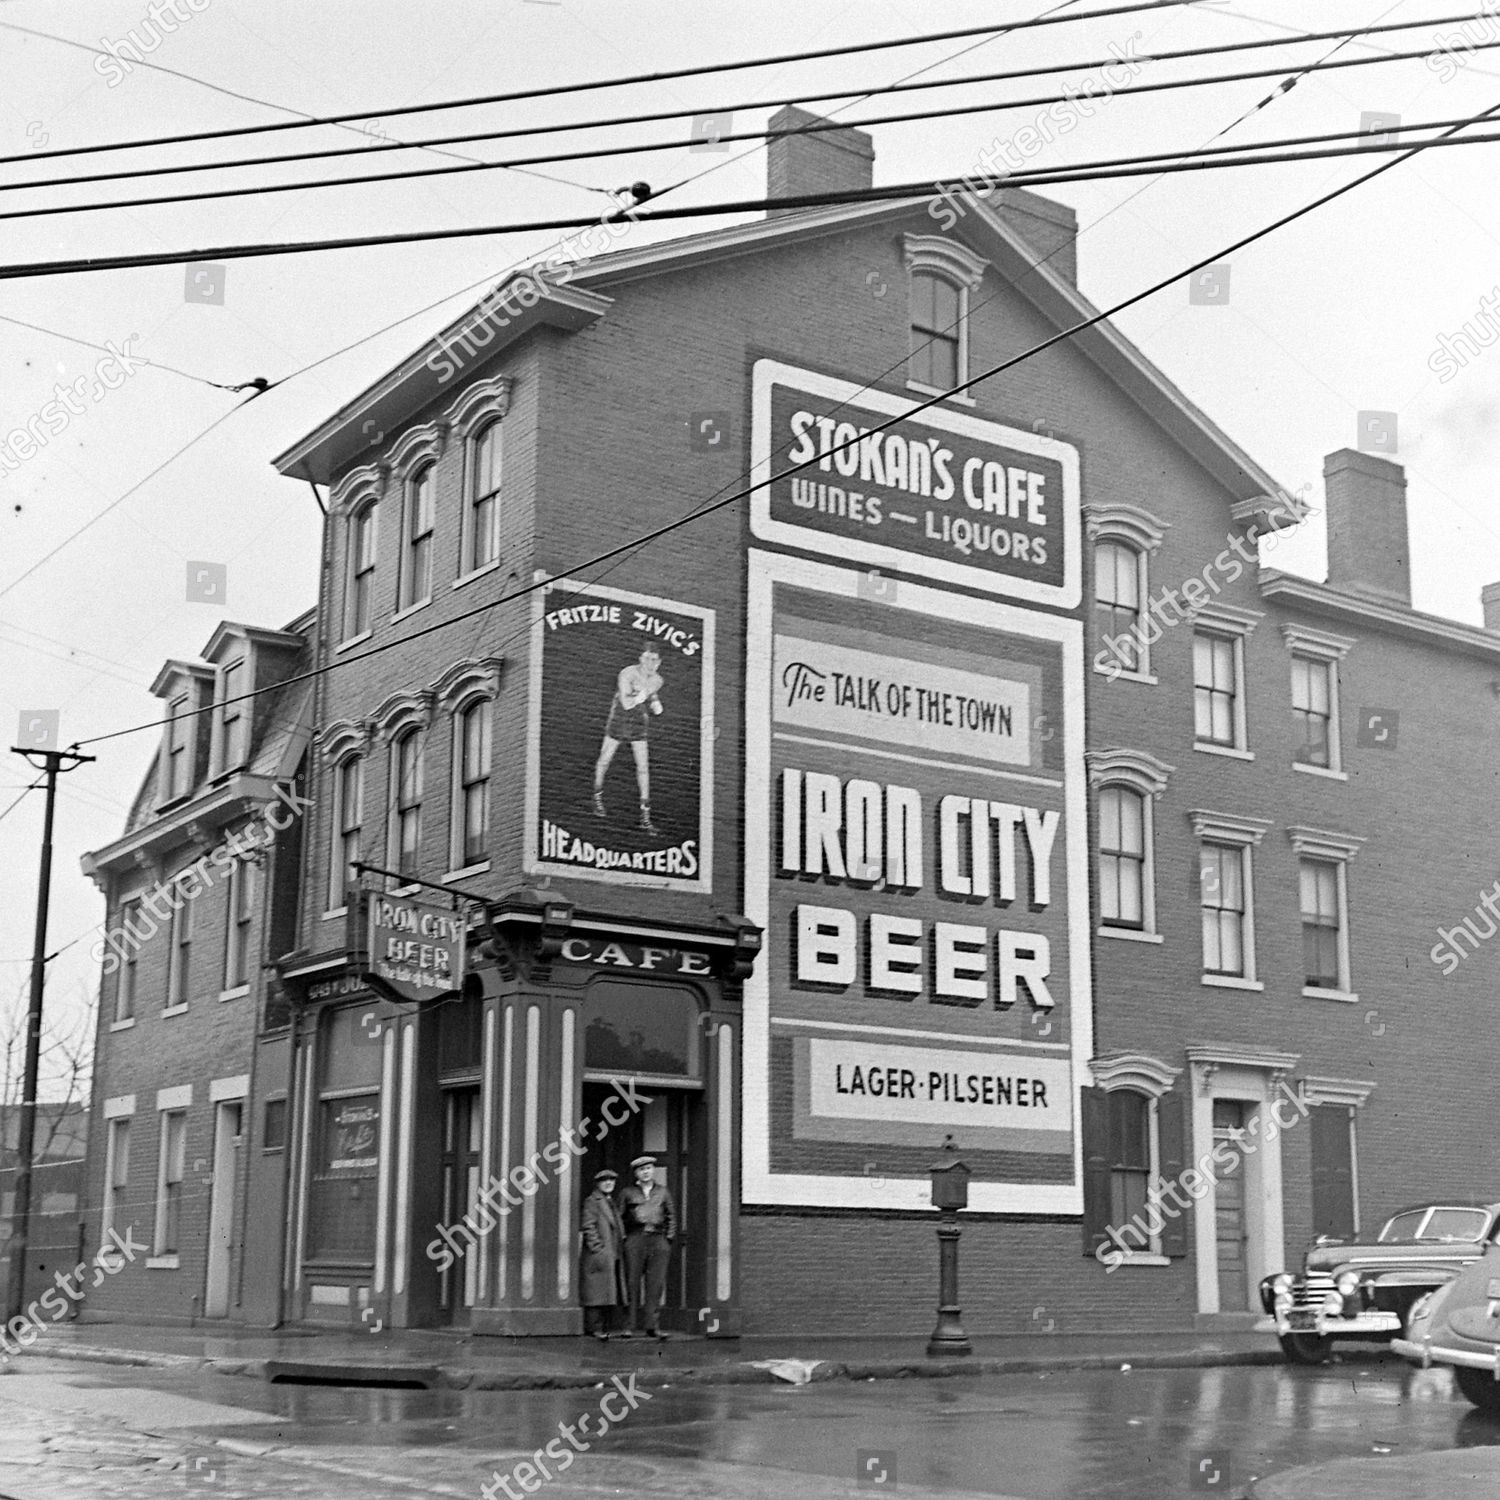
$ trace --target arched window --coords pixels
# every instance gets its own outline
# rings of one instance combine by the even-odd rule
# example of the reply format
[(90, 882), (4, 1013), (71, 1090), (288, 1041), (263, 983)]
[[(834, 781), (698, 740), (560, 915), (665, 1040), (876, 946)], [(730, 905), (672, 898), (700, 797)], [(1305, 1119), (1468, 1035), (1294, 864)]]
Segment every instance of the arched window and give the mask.
[(393, 742), (390, 754), (391, 807), (389, 859), (392, 867), (408, 878), (415, 878), (419, 875), (422, 800), (423, 796), (423, 737), (419, 728), (412, 728)]
[(1134, 672), (1142, 671), (1143, 653), (1141, 622), (1141, 586), (1143, 554), (1135, 548), (1120, 540), (1101, 540), (1095, 548), (1095, 584), (1096, 616), (1101, 644), (1119, 660), (1124, 670)]
[(960, 287), (950, 279), (931, 271), (913, 270), (911, 277), (911, 351), (908, 376), (912, 381), (937, 390), (950, 390), (960, 382), (962, 331), (961, 323), (962, 299)]
[(348, 886), (358, 881), (352, 866), (360, 857), (361, 842), (364, 762), (360, 755), (351, 755), (336, 764), (333, 770), (333, 810), (329, 873), (329, 910), (344, 908)]
[(489, 699), (472, 700), (454, 716), (454, 809), (450, 865), (455, 869), (471, 867), (488, 859), (489, 787), (491, 763), (491, 725), (492, 705)]
[(1132, 787), (1116, 784), (1102, 787), (1099, 794), (1099, 881), (1100, 923), (1105, 926), (1145, 930), (1147, 905), (1147, 820), (1146, 798)]
[(376, 566), (377, 512), (376, 503), (372, 500), (351, 517), (348, 530), (348, 580), (345, 617), (345, 639), (365, 634), (371, 629)]
[(432, 557), (435, 508), (435, 464), (427, 463), (420, 468), (407, 480), (405, 504), (405, 541), (398, 610), (414, 607), (430, 599), (432, 590)]
[(466, 539), (467, 571), (473, 571), (491, 564), (498, 557), (501, 475), (501, 422), (494, 420), (485, 425), (472, 441), (471, 450), (468, 526)]

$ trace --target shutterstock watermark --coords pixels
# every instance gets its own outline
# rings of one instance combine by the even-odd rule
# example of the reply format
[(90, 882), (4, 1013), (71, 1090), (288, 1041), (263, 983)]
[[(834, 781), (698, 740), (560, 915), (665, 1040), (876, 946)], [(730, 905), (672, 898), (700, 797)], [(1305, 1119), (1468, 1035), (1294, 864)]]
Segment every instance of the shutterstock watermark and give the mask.
[(1438, 76), (1440, 82), (1449, 82), (1470, 61), (1469, 57), (1477, 48), (1500, 40), (1500, 4), (1495, 0), (1484, 0), (1480, 7), (1483, 14), (1468, 19), (1458, 30), (1437, 34), (1434, 39), (1438, 49), (1424, 57), (1424, 65)]
[[(147, 1248), (146, 1244), (134, 1241), (132, 1225), (123, 1238), (112, 1228), (108, 1233), (108, 1243), (100, 1247), (91, 1261), (80, 1261), (70, 1272), (56, 1271), (52, 1285), (22, 1313), (11, 1319), (0, 1334), (0, 1349), (7, 1355), (13, 1355), (35, 1343), (45, 1332), (47, 1327), (64, 1319), (88, 1290), (98, 1288), (105, 1278), (116, 1273)], [(91, 1269), (93, 1274), (85, 1288), (83, 1280)]]
[(506, 1472), (495, 1470), (490, 1481), (480, 1486), (482, 1500), (496, 1500), (501, 1491), (510, 1500), (535, 1493), (554, 1478), (553, 1467), (559, 1475), (569, 1470), (578, 1454), (589, 1451), (593, 1444), (579, 1435), (591, 1433), (595, 1442), (600, 1440), (652, 1397), (636, 1387), (637, 1375), (633, 1373), (627, 1377), (611, 1376), (612, 1389), (599, 1399), (597, 1413), (585, 1412), (574, 1422), (558, 1424), (558, 1435), (528, 1458), (515, 1461)]
[(1084, 118), (1093, 118), (1095, 102), (1106, 103), (1114, 92), (1139, 75), (1145, 64), (1132, 56), (1142, 34), (1138, 30), (1122, 45), (1111, 41), (1107, 49), (1118, 61), (1104, 65), (1097, 75), (1085, 74), (1081, 82), (1063, 87), (1064, 99), (1053, 102), (1030, 122), (1005, 137), (998, 136), (974, 158), (981, 173), (935, 184), (938, 197), (928, 204), (928, 214), (948, 231), (976, 201), (984, 198), (1051, 144), (1072, 132)]
[[(1307, 1116), (1310, 1106), (1282, 1082), (1277, 1086), (1281, 1094), (1263, 1104), (1235, 1140), (1217, 1140), (1211, 1151), (1180, 1173), (1171, 1183), (1159, 1175), (1148, 1194), (1148, 1206), (1123, 1226), (1108, 1226), (1104, 1232), (1112, 1243), (1101, 1243), (1093, 1253), (1110, 1274), (1135, 1253), (1147, 1252), (1168, 1221), (1174, 1221), (1216, 1189), (1220, 1175), (1231, 1176), (1264, 1143), (1275, 1141), (1281, 1133)], [(1291, 1119), (1283, 1119), (1280, 1111), (1289, 1102), (1297, 1113)], [(1133, 1236), (1134, 1244), (1127, 1243), (1127, 1236)]]
[(66, 431), (74, 417), (83, 415), (91, 404), (98, 404), (108, 393), (120, 388), (147, 361), (133, 355), (128, 346), (137, 335), (130, 335), (121, 346), (110, 340), (106, 341), (107, 354), (95, 364), (92, 374), (80, 376), (68, 385), (58, 382), (54, 386), (54, 399), (46, 402), (23, 423), (12, 428), (0, 441), (0, 467), (13, 472)]
[(537, 265), (527, 268), (485, 296), (470, 313), (457, 333), (439, 335), (439, 348), (428, 355), (426, 363), (442, 384), (450, 380), (481, 350), (493, 343), (497, 330), (507, 327), (521, 312), (542, 302), (551, 287), (565, 286), (576, 272), (588, 265), (593, 258), (609, 250), (624, 236), (649, 192), (642, 183), (637, 189), (618, 190), (615, 205), (599, 221), (547, 250)]
[(92, 960), (102, 964), (103, 975), (111, 975), (170, 921), (170, 914), (209, 889), (239, 862), (263, 859), (264, 852), (299, 816), (315, 804), (289, 787), (278, 787), (275, 797), (262, 805), (257, 817), (201, 858), (134, 900), (134, 915), (108, 931), (90, 952)]
[(586, 1154), (588, 1140), (601, 1141), (651, 1102), (651, 1096), (639, 1094), (632, 1079), (611, 1081), (617, 1097), (608, 1097), (600, 1108), (600, 1120), (585, 1117), (578, 1125), (562, 1129), (556, 1139), (534, 1152), (529, 1162), (516, 1164), (504, 1178), (493, 1177), (477, 1192), (475, 1203), (456, 1224), (439, 1224), (437, 1236), (424, 1249), (440, 1273), (449, 1270), (463, 1253), (473, 1251), (507, 1214), (537, 1193), (549, 1181), (543, 1160), (561, 1175), (569, 1169), (573, 1160)]
[(1272, 551), (1284, 534), (1317, 511), (1299, 495), (1279, 495), (1266, 514), (1272, 525), (1263, 534), (1252, 524), (1246, 537), (1235, 531), (1226, 536), (1226, 546), (1197, 574), (1190, 575), (1175, 588), (1165, 584), (1142, 602), (1137, 619), (1124, 633), (1104, 638), (1104, 646), (1093, 658), (1093, 666), (1112, 682), (1127, 673), (1139, 673), (1146, 650), (1177, 624), (1193, 622), (1194, 612), (1220, 593), (1222, 584), (1235, 584), (1248, 568), (1258, 566), (1260, 558), (1254, 546), (1263, 539), (1266, 552)]
[(1480, 893), (1479, 902), (1475, 908), (1475, 918), (1483, 921), (1488, 929), (1481, 932), (1470, 918), (1463, 918), (1456, 927), (1446, 930), (1440, 927), (1436, 929), (1440, 941), (1434, 945), (1430, 953), (1431, 961), (1441, 967), (1445, 977), (1450, 976), (1457, 969), (1467, 956), (1460, 945), (1462, 941), (1467, 941), (1473, 951), (1477, 951), (1481, 943), (1496, 935), (1500, 913), (1500, 880), (1491, 889)]
[(94, 59), (94, 68), (113, 89), (151, 54), (155, 53), (168, 35), (173, 34), (195, 14), (200, 14), (209, 8), (212, 0), (151, 0), (139, 28), (132, 27), (123, 39), (99, 38), (103, 53)]
[(1439, 376), (1439, 383), (1447, 383), (1484, 350), (1495, 344), (1500, 337), (1500, 283), (1480, 300), (1478, 312), (1453, 332), (1440, 334), (1437, 340), (1437, 348), (1427, 361), (1428, 368)]

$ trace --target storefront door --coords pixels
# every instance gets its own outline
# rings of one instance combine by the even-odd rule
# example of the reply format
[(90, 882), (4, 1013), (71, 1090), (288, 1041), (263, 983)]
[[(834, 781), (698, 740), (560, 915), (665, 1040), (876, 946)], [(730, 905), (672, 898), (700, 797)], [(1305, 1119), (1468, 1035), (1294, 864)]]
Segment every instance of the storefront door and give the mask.
[[(444, 1114), (441, 1163), (443, 1223), (457, 1225), (475, 1207), (480, 1186), (482, 1122), (480, 1108), (481, 1091), (477, 1086), (443, 1090)], [(473, 1254), (463, 1252), (461, 1238), (452, 1242), (461, 1253), (440, 1276), (440, 1308), (443, 1321), (456, 1325), (466, 1325), (477, 1294), (477, 1263)]]

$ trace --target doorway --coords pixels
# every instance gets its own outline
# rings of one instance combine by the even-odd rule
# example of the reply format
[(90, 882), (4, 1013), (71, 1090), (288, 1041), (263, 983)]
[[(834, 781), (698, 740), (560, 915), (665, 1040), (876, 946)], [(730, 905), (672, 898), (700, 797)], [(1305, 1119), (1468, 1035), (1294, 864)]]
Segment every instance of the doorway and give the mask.
[[(476, 1207), (480, 1185), (482, 1127), (481, 1090), (478, 1086), (443, 1089), (443, 1124), (441, 1170), (442, 1223), (455, 1226)], [(463, 1235), (451, 1242), (457, 1252), (456, 1257), (440, 1274), (439, 1303), (442, 1320), (454, 1326), (467, 1326), (477, 1294), (479, 1250), (471, 1252), (462, 1247)]]
[(1248, 1121), (1249, 1104), (1241, 1100), (1217, 1099), (1213, 1103), (1213, 1136), (1216, 1148), (1220, 1142), (1228, 1143), (1234, 1153), (1235, 1166), (1216, 1177), (1214, 1196), (1219, 1309), (1224, 1312), (1242, 1312), (1250, 1309), (1247, 1245), (1249, 1236), (1246, 1209), (1246, 1189), (1242, 1147)]
[(243, 1102), (237, 1100), (219, 1102), (215, 1109), (212, 1174), (209, 1216), (209, 1235), (203, 1315), (213, 1318), (227, 1318), (230, 1309), (231, 1273), (235, 1248), (234, 1225), (234, 1192), (237, 1176), (237, 1156), (241, 1141)]
[(579, 1200), (592, 1189), (594, 1173), (607, 1167), (618, 1174), (617, 1192), (634, 1181), (629, 1162), (637, 1156), (650, 1153), (657, 1159), (656, 1180), (671, 1192), (677, 1215), (677, 1234), (668, 1271), (661, 1326), (684, 1330), (695, 1327), (697, 1311), (706, 1301), (707, 1174), (705, 1113), (702, 1088), (675, 1087), (632, 1077), (611, 1079), (589, 1074), (582, 1085), (583, 1138), (587, 1141), (578, 1179)]

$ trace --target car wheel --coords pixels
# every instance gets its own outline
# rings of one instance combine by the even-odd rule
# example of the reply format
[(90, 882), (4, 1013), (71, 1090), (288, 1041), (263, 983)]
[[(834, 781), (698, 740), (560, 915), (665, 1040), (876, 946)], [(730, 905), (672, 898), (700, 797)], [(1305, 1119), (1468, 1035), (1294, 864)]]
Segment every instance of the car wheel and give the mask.
[(1454, 1374), (1459, 1390), (1473, 1405), (1489, 1413), (1500, 1413), (1500, 1381), (1496, 1380), (1493, 1371), (1455, 1365)]
[(1328, 1362), (1332, 1351), (1332, 1341), (1329, 1337), (1297, 1332), (1280, 1335), (1279, 1341), (1284, 1354), (1289, 1363), (1303, 1365), (1320, 1365)]

